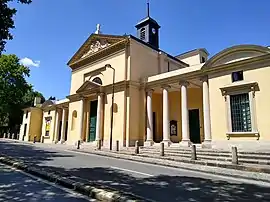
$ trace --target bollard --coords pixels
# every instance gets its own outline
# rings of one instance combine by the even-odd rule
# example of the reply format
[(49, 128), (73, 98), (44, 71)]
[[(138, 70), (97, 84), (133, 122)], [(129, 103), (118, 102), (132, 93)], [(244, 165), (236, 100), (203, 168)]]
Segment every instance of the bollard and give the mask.
[(100, 150), (101, 150), (101, 140), (97, 140), (97, 149)]
[(33, 143), (36, 143), (36, 136), (34, 136)]
[(80, 140), (78, 140), (77, 145), (77, 149), (80, 149)]
[(238, 158), (237, 147), (232, 147), (232, 163), (234, 164), (238, 164)]
[(116, 151), (119, 151), (119, 140), (117, 140), (116, 143)]
[(8, 133), (8, 139), (11, 139), (11, 135), (12, 134)]
[(136, 141), (135, 144), (135, 154), (139, 154), (139, 141)]
[(13, 132), (12, 137), (12, 139), (15, 139), (15, 134)]
[(164, 142), (161, 142), (160, 144), (161, 148), (160, 152), (160, 156), (164, 156), (165, 155), (164, 150)]
[(4, 133), (4, 138), (7, 138), (6, 133)]
[(41, 143), (44, 143), (44, 136), (42, 136), (41, 139)]
[(196, 149), (196, 145), (192, 145), (191, 150), (191, 160), (197, 160)]

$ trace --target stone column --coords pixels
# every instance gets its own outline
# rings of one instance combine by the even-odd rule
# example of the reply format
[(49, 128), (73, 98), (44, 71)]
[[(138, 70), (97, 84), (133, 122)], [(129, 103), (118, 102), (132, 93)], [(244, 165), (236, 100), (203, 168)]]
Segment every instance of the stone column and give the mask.
[(191, 144), (190, 140), (189, 127), (189, 120), (188, 103), (187, 94), (187, 90), (189, 83), (185, 81), (181, 82), (180, 81), (181, 91), (181, 112), (182, 130), (182, 140), (180, 143), (181, 146), (190, 146)]
[(169, 86), (165, 86), (164, 88), (163, 86), (163, 141), (165, 146), (169, 146), (171, 144), (170, 137), (169, 126), (170, 122), (169, 115), (169, 92), (168, 92), (170, 87)]
[(56, 108), (56, 112), (55, 125), (54, 138), (55, 136), (54, 141), (56, 144), (58, 142), (59, 130), (59, 112)]
[(145, 146), (152, 146), (154, 142), (153, 141), (153, 119), (152, 102), (152, 97), (153, 91), (152, 89), (147, 91), (147, 96), (146, 100), (147, 104), (146, 103), (147, 107), (147, 135), (146, 139)]
[(84, 101), (82, 98), (80, 101), (80, 112), (79, 116), (80, 114), (79, 119), (79, 136), (80, 134), (79, 138), (82, 142), (83, 138), (83, 129), (84, 115)]
[(67, 109), (65, 108), (63, 108), (62, 113), (62, 121), (61, 136), (61, 143), (62, 145), (65, 141), (65, 135), (66, 127), (67, 113)]
[(211, 148), (211, 139), (212, 141), (211, 132), (210, 114), (209, 91), (208, 79), (209, 78), (205, 77), (201, 79), (203, 87), (203, 107), (204, 125), (204, 141), (202, 146), (207, 148)]
[(98, 96), (97, 112), (96, 130), (96, 142), (97, 142), (102, 139), (101, 134), (101, 125), (102, 119), (101, 121), (102, 115), (103, 99), (104, 95), (103, 93), (99, 93)]

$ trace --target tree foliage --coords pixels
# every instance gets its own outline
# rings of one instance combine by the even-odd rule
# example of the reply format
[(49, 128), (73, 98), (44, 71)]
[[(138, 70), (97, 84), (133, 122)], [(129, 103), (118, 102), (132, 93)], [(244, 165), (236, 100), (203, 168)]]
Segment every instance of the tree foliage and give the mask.
[(6, 125), (10, 128), (21, 123), (22, 115), (22, 108), (33, 106), (33, 102), (35, 97), (37, 96), (41, 97), (44, 102), (44, 98), (42, 94), (38, 92), (33, 90), (32, 86), (28, 84), (25, 78), (30, 75), (30, 69), (24, 66), (19, 63), (19, 58), (15, 55), (1, 55), (0, 58), (0, 126)]
[[(14, 8), (10, 8), (9, 5), (10, 1), (11, 2), (15, 0), (0, 0), (0, 55), (2, 51), (3, 52), (7, 40), (12, 40), (13, 38), (12, 34), (10, 32), (11, 29), (15, 28), (13, 17), (16, 13), (18, 11)], [(32, 2), (32, 0), (17, 0), (18, 3), (28, 4)]]

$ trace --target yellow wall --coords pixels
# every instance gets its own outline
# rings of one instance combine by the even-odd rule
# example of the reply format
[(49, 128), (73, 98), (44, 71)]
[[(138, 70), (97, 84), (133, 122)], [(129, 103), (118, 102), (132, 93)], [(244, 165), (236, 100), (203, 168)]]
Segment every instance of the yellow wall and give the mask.
[(162, 94), (158, 93), (153, 93), (152, 98), (152, 109), (156, 114), (156, 135), (157, 136), (153, 137), (156, 142), (161, 142), (163, 138), (162, 123)]
[[(116, 83), (124, 80), (125, 79), (125, 75), (126, 59), (125, 50), (122, 51), (114, 54), (108, 57), (104, 58), (104, 59), (88, 65), (72, 72), (71, 79), (71, 83), (70, 94), (75, 94), (76, 92), (84, 82), (85, 80), (89, 79), (89, 73), (103, 67), (107, 64), (111, 64), (112, 67), (115, 68), (115, 81)], [(104, 86), (105, 86), (112, 83), (112, 77), (113, 73), (112, 69), (108, 69), (104, 71), (99, 75), (97, 76), (101, 77)]]
[[(175, 143), (180, 142), (182, 138), (181, 115), (181, 94), (179, 91), (169, 92), (169, 107), (170, 111), (169, 115), (170, 117), (170, 121), (172, 120), (176, 120), (177, 122), (177, 136), (171, 136), (171, 141)], [(200, 129), (201, 141), (202, 143), (204, 137), (203, 130), (203, 119), (202, 92), (201, 88), (188, 88), (188, 109), (199, 109), (200, 117), (200, 124), (201, 128)], [(162, 117), (162, 101), (162, 94), (160, 93), (154, 93), (153, 96), (153, 112), (156, 112), (156, 132), (157, 136), (156, 138), (156, 142), (158, 142), (162, 141), (163, 134)]]
[(30, 125), (29, 132), (29, 140), (32, 141), (33, 141), (35, 136), (36, 136), (36, 141), (40, 141), (41, 137), (42, 122), (43, 112), (41, 109), (37, 108), (32, 108), (31, 111)]
[[(79, 140), (80, 140), (81, 135), (79, 131), (81, 130), (79, 129), (80, 123), (80, 118), (79, 118), (81, 114), (80, 103), (80, 101), (75, 101), (77, 102), (70, 102), (69, 105), (68, 123), (68, 127), (67, 142), (69, 144), (74, 144)], [(72, 116), (74, 111), (78, 112), (77, 113), (77, 118), (76, 118), (73, 120)], [(74, 124), (74, 126), (73, 131), (72, 128), (72, 124)], [(72, 122), (74, 121), (74, 123)]]
[(140, 131), (140, 120), (144, 120), (145, 116), (145, 114), (140, 111), (141, 104), (140, 100), (143, 100), (143, 97), (141, 97), (139, 88), (131, 86), (129, 89), (128, 99), (129, 99), (127, 107), (127, 122), (129, 122), (129, 123), (127, 127), (127, 134), (128, 132), (127, 139), (127, 146), (134, 146), (136, 141), (138, 140), (140, 144), (143, 144), (144, 140), (144, 133), (141, 134)]
[[(125, 111), (125, 95), (124, 91), (117, 92), (117, 90), (114, 95), (114, 102), (116, 107), (115, 108), (116, 110), (114, 111), (113, 120), (113, 134), (112, 136), (113, 142), (114, 145), (117, 139), (120, 141), (120, 145), (123, 145), (124, 133), (125, 124), (124, 120), (125, 116), (124, 117)], [(111, 121), (111, 112), (112, 98), (112, 94), (106, 94), (105, 96), (104, 117), (104, 145), (108, 147), (110, 139)]]
[[(42, 121), (43, 119), (42, 130), (42, 136), (44, 136), (44, 143), (51, 143), (55, 140), (53, 139), (54, 137), (55, 120), (56, 112), (55, 110), (51, 110), (49, 115), (49, 110), (48, 112), (47, 110), (43, 112), (43, 116)], [(49, 136), (45, 136), (46, 124), (45, 118), (47, 117), (51, 117), (52, 118), (50, 123), (50, 127)]]
[(137, 81), (144, 77), (155, 75), (159, 72), (158, 52), (152, 49), (141, 44), (134, 40), (131, 40), (130, 47), (130, 63), (131, 67), (130, 74), (130, 79), (134, 81)]
[[(269, 90), (270, 82), (269, 78), (270, 72), (270, 67), (257, 68), (253, 66), (254, 69), (248, 69), (243, 66), (244, 72), (244, 81), (257, 81), (260, 90), (256, 92), (255, 97), (256, 120), (257, 122), (258, 130), (260, 134), (260, 139), (265, 139), (270, 140), (269, 130), (270, 128), (270, 118), (269, 120), (270, 106), (269, 102), (270, 98)], [(231, 84), (231, 72), (228, 71), (221, 74), (214, 74), (210, 76), (209, 80), (210, 102), (211, 127), (213, 140), (226, 140), (227, 125), (226, 112), (226, 105), (224, 97), (221, 94), (220, 88), (225, 86)], [(250, 139), (254, 140), (254, 137), (249, 138), (247, 137), (241, 138), (241, 140), (246, 140)]]

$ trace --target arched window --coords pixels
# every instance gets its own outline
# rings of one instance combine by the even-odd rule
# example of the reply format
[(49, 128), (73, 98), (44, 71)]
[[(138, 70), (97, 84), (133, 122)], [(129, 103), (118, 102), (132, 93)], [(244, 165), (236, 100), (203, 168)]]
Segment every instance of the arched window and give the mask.
[(72, 114), (72, 119), (71, 130), (74, 130), (76, 126), (77, 112), (75, 109)]
[(145, 40), (146, 31), (145, 28), (142, 28), (140, 31), (140, 38), (141, 40)]
[(93, 82), (98, 83), (96, 84), (102, 85), (102, 81), (99, 77), (95, 77), (93, 80)]

